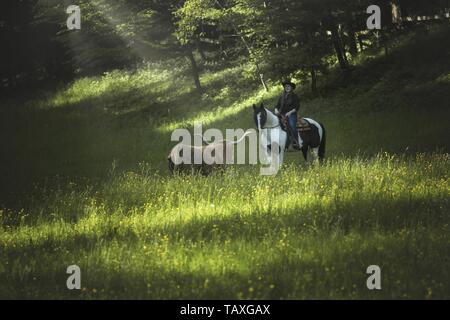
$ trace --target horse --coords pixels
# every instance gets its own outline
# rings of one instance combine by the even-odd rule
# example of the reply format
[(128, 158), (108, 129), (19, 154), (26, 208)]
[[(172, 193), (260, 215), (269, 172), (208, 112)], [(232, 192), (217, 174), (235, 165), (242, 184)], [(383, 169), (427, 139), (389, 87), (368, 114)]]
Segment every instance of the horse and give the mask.
[[(270, 162), (271, 158), (268, 151), (271, 151), (270, 146), (272, 142), (272, 137), (274, 136), (279, 138), (277, 142), (279, 146), (279, 165), (283, 163), (285, 149), (288, 147), (288, 129), (281, 119), (271, 111), (265, 108), (263, 103), (258, 107), (253, 103), (254, 119), (258, 132), (260, 132), (260, 146), (263, 150), (263, 153)], [(303, 126), (299, 128), (299, 144), (304, 158), (307, 163), (323, 161), (325, 157), (326, 137), (325, 127), (319, 122), (310, 118), (302, 118)]]

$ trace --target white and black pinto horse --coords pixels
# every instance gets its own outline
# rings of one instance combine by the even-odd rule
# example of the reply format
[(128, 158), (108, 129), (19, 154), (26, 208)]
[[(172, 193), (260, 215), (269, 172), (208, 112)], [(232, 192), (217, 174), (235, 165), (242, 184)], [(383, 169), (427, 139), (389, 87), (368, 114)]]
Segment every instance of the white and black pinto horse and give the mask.
[[(288, 145), (288, 136), (287, 129), (279, 117), (269, 110), (265, 108), (262, 103), (259, 108), (253, 104), (254, 114), (254, 118), (260, 139), (260, 147), (269, 163), (272, 161), (272, 157), (271, 146), (274, 138), (276, 139), (276, 143), (279, 147), (278, 154), (279, 154), (278, 163), (281, 165), (284, 159), (284, 152)], [(309, 125), (309, 129), (304, 131), (299, 131), (299, 143), (305, 160), (309, 163), (323, 160), (325, 156), (326, 136), (324, 125), (310, 118), (303, 118)]]

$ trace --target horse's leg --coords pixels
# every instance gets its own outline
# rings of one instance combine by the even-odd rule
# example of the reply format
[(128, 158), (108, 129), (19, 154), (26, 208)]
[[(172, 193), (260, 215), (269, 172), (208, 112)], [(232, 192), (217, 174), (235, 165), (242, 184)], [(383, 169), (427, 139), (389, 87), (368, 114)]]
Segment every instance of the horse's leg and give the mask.
[(319, 148), (317, 147), (315, 148), (311, 148), (310, 151), (311, 156), (312, 160), (312, 163), (317, 163), (319, 157), (318, 152), (319, 152)]
[(287, 136), (285, 137), (281, 137), (280, 141), (280, 145), (279, 152), (280, 150), (279, 157), (279, 165), (281, 166), (283, 164), (284, 160), (284, 153), (286, 148), (287, 140)]
[(272, 163), (272, 146), (270, 145), (266, 145), (264, 151), (265, 149), (265, 155), (268, 165), (271, 165)]
[(300, 132), (298, 132), (298, 136), (299, 148), (300, 148), (302, 149), (304, 145), (304, 142), (300, 134)]
[(308, 166), (310, 166), (312, 161), (313, 155), (312, 157), (311, 148), (308, 148), (307, 154), (307, 158), (306, 162)]
[(308, 148), (307, 146), (303, 146), (301, 150), (305, 161), (307, 161)]
[(306, 162), (308, 166), (312, 166), (313, 165), (317, 162), (318, 156), (318, 148), (308, 148), (307, 154), (307, 158)]
[(285, 146), (283, 145), (281, 145), (279, 149), (279, 164), (280, 166), (283, 165), (284, 159), (284, 150)]
[(266, 165), (270, 165), (271, 163), (271, 147), (267, 138), (266, 134), (264, 133), (265, 132), (261, 133), (259, 141), (259, 156), (263, 158), (265, 159), (259, 159)]

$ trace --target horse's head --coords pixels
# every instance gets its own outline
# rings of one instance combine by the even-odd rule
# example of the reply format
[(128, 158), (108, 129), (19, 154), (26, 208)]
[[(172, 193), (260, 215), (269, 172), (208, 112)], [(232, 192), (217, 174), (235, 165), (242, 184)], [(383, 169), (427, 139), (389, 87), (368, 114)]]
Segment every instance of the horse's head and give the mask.
[(253, 105), (254, 115), (254, 119), (257, 129), (259, 130), (264, 127), (267, 121), (267, 111), (265, 108), (263, 103), (262, 102), (258, 108), (254, 103)]

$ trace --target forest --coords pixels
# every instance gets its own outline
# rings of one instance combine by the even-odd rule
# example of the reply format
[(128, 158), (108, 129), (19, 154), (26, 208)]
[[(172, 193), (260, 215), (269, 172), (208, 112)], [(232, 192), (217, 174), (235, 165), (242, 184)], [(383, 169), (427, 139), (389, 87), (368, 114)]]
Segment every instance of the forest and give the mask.
[[(261, 75), (268, 80), (277, 80), (281, 77), (294, 76), (308, 80), (312, 91), (317, 92), (317, 78), (323, 74), (327, 74), (336, 60), (344, 73), (351, 68), (351, 62), (366, 48), (375, 43), (388, 53), (398, 34), (406, 32), (420, 24), (432, 24), (449, 18), (449, 0), (403, 0), (402, 5), (396, 0), (369, 1), (363, 0), (303, 0), (299, 1), (275, 0), (221, 1), (217, 0), (167, 1), (139, 1), (133, 0), (95, 1), (77, 1), (82, 17), (82, 27), (79, 31), (66, 29), (67, 12), (70, 1), (24, 1), (6, 1), (1, 4), (1, 40), (5, 45), (1, 53), (2, 65), (2, 89), (36, 85), (45, 82), (64, 82), (78, 77), (98, 74), (112, 70), (135, 68), (147, 62), (162, 61), (179, 64), (189, 64), (189, 73), (198, 91), (202, 91), (201, 74), (244, 62), (250, 62), (246, 76), (253, 81)], [(368, 30), (366, 24), (368, 17), (366, 10), (371, 5), (378, 5), (381, 10), (381, 30)]]

